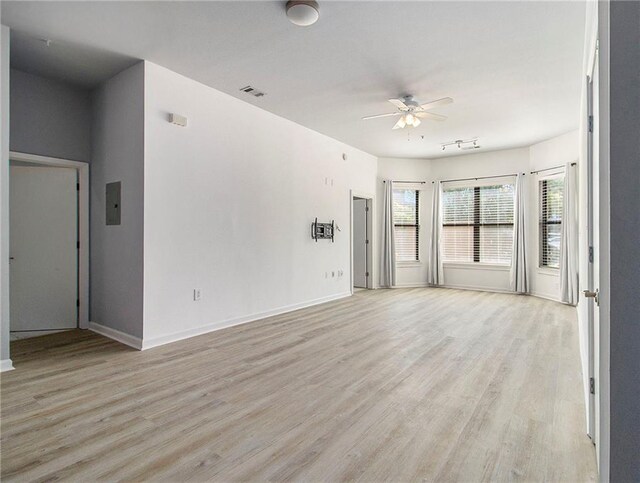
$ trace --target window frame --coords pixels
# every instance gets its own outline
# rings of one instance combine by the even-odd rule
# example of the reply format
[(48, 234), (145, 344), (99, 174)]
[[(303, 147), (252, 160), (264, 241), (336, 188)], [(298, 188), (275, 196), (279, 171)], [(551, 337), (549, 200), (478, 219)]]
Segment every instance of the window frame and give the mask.
[(415, 227), (415, 246), (416, 248), (415, 259), (409, 260), (399, 260), (397, 256), (397, 250), (394, 254), (396, 264), (412, 264), (421, 262), (420, 258), (421, 254), (420, 245), (420, 190), (417, 188), (400, 188), (394, 187), (393, 191), (415, 191), (415, 204), (416, 208), (415, 213), (415, 224), (401, 223), (396, 222), (395, 212), (393, 213), (394, 235), (394, 246), (396, 242), (395, 238), (396, 228), (399, 227)]
[(550, 266), (547, 259), (545, 264), (544, 256), (545, 257), (544, 243), (548, 235), (549, 225), (558, 225), (562, 226), (563, 221), (562, 216), (564, 208), (564, 191), (562, 202), (561, 219), (558, 221), (548, 221), (549, 203), (544, 201), (544, 196), (548, 194), (547, 182), (553, 180), (564, 180), (564, 173), (559, 173), (542, 177), (538, 182), (538, 269), (557, 273), (560, 267)]
[[(509, 269), (512, 263), (511, 259), (507, 262), (503, 263), (494, 261), (486, 262), (481, 261), (481, 227), (510, 227), (513, 231), (515, 224), (515, 209), (514, 212), (514, 220), (510, 223), (483, 223), (480, 221), (481, 217), (481, 192), (482, 188), (504, 185), (513, 185), (515, 194), (515, 181), (500, 181), (501, 178), (506, 180), (507, 177), (496, 176), (496, 181), (491, 181), (480, 184), (471, 183), (462, 185), (455, 184), (452, 188), (473, 188), (473, 223), (447, 223), (441, 222), (442, 230), (446, 227), (473, 227), (473, 261), (448, 261), (443, 259), (443, 264), (453, 266), (480, 267), (494, 267), (498, 269)], [(447, 188), (443, 186), (443, 194)], [(445, 218), (443, 212), (441, 219)]]

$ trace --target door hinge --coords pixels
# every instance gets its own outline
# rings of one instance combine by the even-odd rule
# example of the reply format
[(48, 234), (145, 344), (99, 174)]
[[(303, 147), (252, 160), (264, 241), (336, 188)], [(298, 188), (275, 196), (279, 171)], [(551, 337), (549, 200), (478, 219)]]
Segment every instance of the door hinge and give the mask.
[(77, 249), (81, 248), (80, 247), (80, 243), (78, 240), (76, 245)]
[(588, 118), (588, 132), (593, 132), (593, 115), (589, 115)]
[(369, 244), (369, 240), (365, 240), (365, 244)]
[(76, 183), (76, 188), (78, 192), (80, 189), (80, 184), (78, 183)]
[(365, 207), (365, 211), (368, 212), (369, 211), (369, 207), (367, 207), (369, 206)]
[(589, 379), (589, 386), (590, 394), (595, 394), (595, 380), (593, 377)]
[(76, 306), (79, 307), (80, 305), (80, 301), (78, 298), (76, 301)]
[(369, 275), (369, 272), (365, 272), (365, 276), (368, 277), (369, 277), (370, 273)]
[(589, 262), (592, 263), (593, 263), (594, 259), (594, 251), (592, 246), (590, 246), (589, 249)]

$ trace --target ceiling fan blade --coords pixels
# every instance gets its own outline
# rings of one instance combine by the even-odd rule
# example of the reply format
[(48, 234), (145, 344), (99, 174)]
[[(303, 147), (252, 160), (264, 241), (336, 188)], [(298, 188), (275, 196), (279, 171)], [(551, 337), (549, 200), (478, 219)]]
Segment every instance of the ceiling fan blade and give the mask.
[(445, 98), (440, 99), (423, 104), (419, 107), (424, 110), (428, 110), (437, 107), (449, 104), (453, 102), (453, 99), (449, 97), (445, 97)]
[(447, 119), (447, 116), (445, 116), (433, 113), (427, 112), (417, 112), (413, 114), (423, 119), (428, 119), (438, 121), (443, 121)]
[(391, 113), (376, 115), (363, 117), (362, 120), (366, 120), (378, 118), (394, 116), (397, 116), (401, 114), (400, 112), (395, 112), (397, 113)]
[(397, 107), (401, 109), (408, 109), (408, 106), (400, 99), (389, 99), (388, 101)]

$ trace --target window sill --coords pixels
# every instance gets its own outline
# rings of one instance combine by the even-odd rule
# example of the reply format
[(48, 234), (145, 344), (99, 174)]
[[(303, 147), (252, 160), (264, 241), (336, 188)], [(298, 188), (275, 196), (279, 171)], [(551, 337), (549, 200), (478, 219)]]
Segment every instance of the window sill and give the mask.
[(551, 268), (539, 267), (537, 269), (537, 273), (541, 275), (552, 276), (557, 277), (561, 274), (560, 273), (559, 269), (555, 268)]
[(418, 267), (423, 265), (423, 262), (418, 260), (419, 261), (396, 261), (396, 267), (408, 267), (406, 268), (414, 267)]
[(511, 267), (510, 265), (493, 264), (485, 263), (478, 263), (450, 262), (443, 263), (443, 268), (464, 269), (480, 270), (503, 271), (510, 271)]

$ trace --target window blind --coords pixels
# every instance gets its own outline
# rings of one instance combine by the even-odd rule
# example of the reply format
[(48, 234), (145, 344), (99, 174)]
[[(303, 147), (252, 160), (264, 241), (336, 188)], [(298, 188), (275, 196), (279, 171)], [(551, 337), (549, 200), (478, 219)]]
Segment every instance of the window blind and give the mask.
[(563, 178), (540, 179), (539, 186), (539, 197), (540, 201), (539, 208), (540, 215), (539, 244), (539, 265), (542, 267), (555, 268), (559, 268), (561, 230), (563, 206), (564, 182)]
[(411, 189), (393, 189), (393, 211), (395, 234), (395, 253), (397, 261), (419, 261), (419, 190)]
[(444, 262), (511, 264), (514, 220), (514, 183), (505, 183), (496, 185), (451, 187), (444, 186), (442, 204), (442, 253)]

